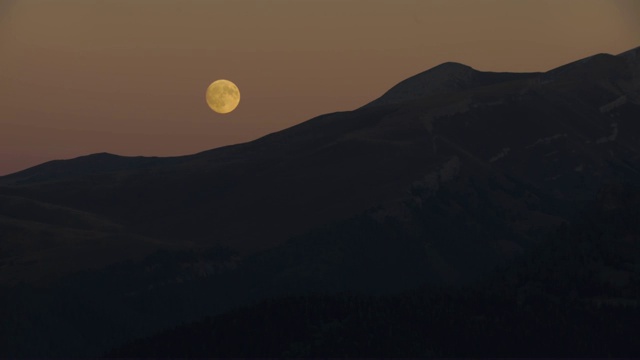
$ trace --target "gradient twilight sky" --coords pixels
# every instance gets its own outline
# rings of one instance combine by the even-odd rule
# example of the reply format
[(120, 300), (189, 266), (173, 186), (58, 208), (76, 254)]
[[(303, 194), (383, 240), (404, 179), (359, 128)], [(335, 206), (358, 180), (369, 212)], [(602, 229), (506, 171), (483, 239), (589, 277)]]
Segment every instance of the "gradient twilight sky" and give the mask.
[[(101, 151), (124, 155), (170, 156), (187, 154), (254, 139), (329, 112), (350, 110), (364, 105), (404, 79), (446, 61), (461, 62), (482, 71), (544, 71), (596, 53), (619, 53), (640, 45), (640, 1), (636, 0), (0, 0), (0, 176), (52, 159), (69, 158)], [(241, 104), (229, 115), (214, 114), (207, 106), (203, 95), (208, 85), (219, 77), (234, 81), (241, 90)]]

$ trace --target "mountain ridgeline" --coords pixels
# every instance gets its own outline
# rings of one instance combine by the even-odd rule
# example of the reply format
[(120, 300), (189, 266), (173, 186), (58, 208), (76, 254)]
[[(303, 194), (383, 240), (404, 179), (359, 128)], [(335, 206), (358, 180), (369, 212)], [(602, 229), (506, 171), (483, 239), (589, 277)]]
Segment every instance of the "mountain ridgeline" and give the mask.
[[(632, 323), (615, 323), (623, 317), (637, 319), (640, 249), (637, 226), (640, 180), (640, 47), (618, 55), (598, 54), (543, 73), (483, 73), (463, 64), (445, 63), (401, 82), (377, 99), (353, 111), (326, 114), (256, 140), (185, 156), (165, 158), (125, 157), (104, 153), (47, 163), (0, 178), (0, 286), (3, 292), (0, 355), (15, 356), (127, 355), (205, 356), (256, 355), (400, 355), (427, 356), (640, 354), (631, 342), (620, 340)], [(303, 319), (275, 341), (261, 342), (293, 318)], [(495, 335), (528, 350), (480, 341), (482, 333)], [(467, 353), (455, 346), (457, 329), (468, 335)], [(566, 334), (553, 341), (544, 328)], [(156, 332), (189, 322), (196, 322), (155, 336)], [(237, 344), (251, 344), (256, 352), (238, 350)], [(596, 348), (593, 339), (605, 336), (609, 340)], [(364, 335), (366, 323), (379, 329)], [(540, 316), (553, 313), (556, 318), (537, 321)], [(551, 345), (534, 347), (534, 339)], [(583, 327), (571, 325), (584, 317)]]

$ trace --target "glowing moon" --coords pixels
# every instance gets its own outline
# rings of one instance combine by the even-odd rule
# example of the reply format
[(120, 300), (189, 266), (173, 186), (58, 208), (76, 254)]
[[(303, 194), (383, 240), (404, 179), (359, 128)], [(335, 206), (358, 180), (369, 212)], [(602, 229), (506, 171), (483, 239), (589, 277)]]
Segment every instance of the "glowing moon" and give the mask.
[(238, 87), (233, 82), (222, 79), (221, 80), (217, 80), (210, 84), (206, 92), (206, 101), (210, 108), (216, 112), (222, 114), (226, 114), (231, 112), (238, 106), (240, 99), (240, 93)]

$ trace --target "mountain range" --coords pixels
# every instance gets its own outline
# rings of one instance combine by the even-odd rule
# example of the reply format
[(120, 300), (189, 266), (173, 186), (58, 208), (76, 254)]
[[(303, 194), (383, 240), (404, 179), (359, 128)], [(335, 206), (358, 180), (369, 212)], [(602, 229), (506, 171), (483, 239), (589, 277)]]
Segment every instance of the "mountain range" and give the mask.
[[(402, 291), (422, 285), (453, 286), (477, 283), (498, 268), (532, 252), (553, 231), (580, 218), (586, 207), (618, 184), (640, 185), (640, 48), (617, 55), (599, 54), (541, 73), (499, 73), (479, 71), (459, 63), (445, 63), (398, 83), (379, 98), (355, 110), (323, 115), (253, 141), (178, 157), (126, 157), (105, 153), (49, 162), (0, 178), (0, 285), (16, 293), (14, 300), (47, 289), (57, 301), (97, 284), (107, 290), (94, 290), (115, 303), (114, 309), (132, 311), (124, 298), (167, 298), (172, 291), (202, 297), (188, 310), (189, 295), (179, 295), (184, 311), (126, 335), (137, 337), (204, 315), (222, 312), (236, 304), (292, 293), (354, 291), (370, 294)], [(80, 354), (97, 354), (128, 339), (118, 337), (104, 343), (87, 346)], [(31, 336), (25, 329), (20, 338), (25, 345)], [(57, 349), (59, 355), (67, 354), (69, 343)], [(206, 300), (215, 303), (214, 309), (204, 310)], [(171, 288), (160, 295), (153, 292), (160, 287)], [(150, 310), (138, 319), (149, 319), (154, 313)], [(11, 290), (26, 285), (30, 290)]]

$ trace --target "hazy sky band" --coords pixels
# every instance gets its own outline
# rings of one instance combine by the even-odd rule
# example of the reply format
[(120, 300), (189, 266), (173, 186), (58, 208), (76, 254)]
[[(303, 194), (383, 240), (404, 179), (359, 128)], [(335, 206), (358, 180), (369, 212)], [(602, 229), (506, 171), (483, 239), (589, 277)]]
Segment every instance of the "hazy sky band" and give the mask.
[[(346, 0), (230, 0), (226, 1), (204, 0), (0, 0), (0, 175), (50, 159), (65, 158), (103, 151), (126, 155), (180, 155), (249, 140), (295, 124), (319, 114), (356, 108), (374, 99), (401, 80), (445, 61), (461, 62), (483, 71), (543, 71), (598, 52), (618, 53), (640, 44), (640, 1), (630, 0)], [(210, 81), (225, 77), (237, 83), (243, 96), (241, 106), (223, 118), (210, 111), (203, 98)]]

